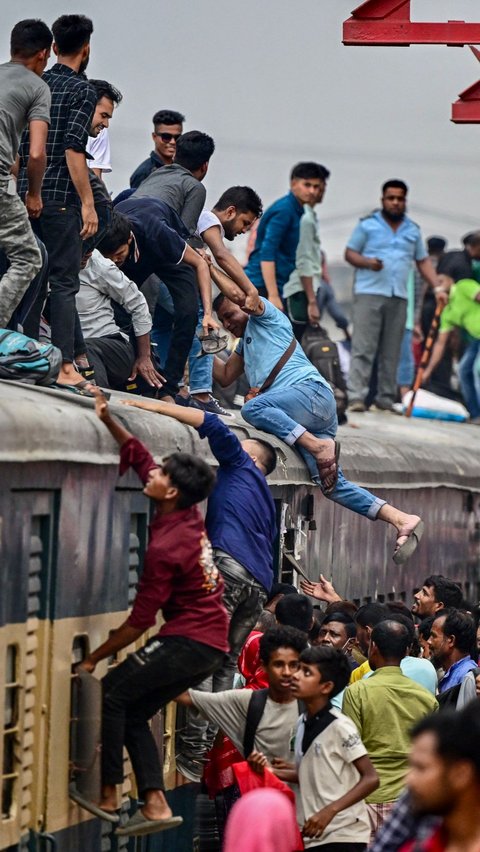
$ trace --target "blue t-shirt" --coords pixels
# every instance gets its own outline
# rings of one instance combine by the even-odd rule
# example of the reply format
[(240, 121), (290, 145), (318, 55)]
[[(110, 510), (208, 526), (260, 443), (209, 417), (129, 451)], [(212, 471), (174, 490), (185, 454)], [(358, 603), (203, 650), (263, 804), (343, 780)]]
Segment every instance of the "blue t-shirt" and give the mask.
[(383, 263), (383, 269), (377, 272), (364, 268), (355, 270), (355, 293), (361, 295), (381, 295), (389, 297), (393, 296), (407, 299), (407, 282), (413, 262), (425, 259), (427, 255), (419, 226), (406, 216), (396, 231), (388, 223), (379, 210), (360, 220), (346, 246), (366, 257), (380, 259)]
[(465, 657), (452, 665), (439, 683), (439, 692), (442, 693), (453, 687), (462, 683), (469, 671), (473, 670), (477, 665), (471, 657)]
[[(292, 326), (288, 316), (263, 297), (264, 311), (260, 316), (250, 316), (246, 326), (243, 338), (238, 343), (235, 351), (244, 358), (245, 371), (250, 387), (261, 387), (288, 347), (293, 337)], [(310, 379), (329, 387), (328, 383), (309, 360), (298, 343), (296, 349), (273, 382), (271, 388), (277, 390), (283, 387), (288, 387)]]
[(276, 280), (280, 295), (295, 266), (297, 245), (299, 241), (300, 227), (300, 220), (304, 212), (303, 206), (290, 191), (286, 196), (282, 197), (269, 207), (262, 216), (257, 231), (254, 249), (249, 258), (245, 271), (247, 275), (255, 286), (259, 288), (265, 288), (265, 283), (262, 275), (261, 266), (262, 261), (275, 261)]
[(206, 413), (204, 423), (198, 429), (199, 437), (208, 439), (212, 451), (219, 464), (215, 488), (209, 498), (206, 519), (206, 529), (213, 547), (223, 550), (237, 561), (269, 592), (273, 582), (273, 546), (276, 535), (276, 516), (275, 505), (265, 477), (242, 447), (236, 435), (214, 414)]

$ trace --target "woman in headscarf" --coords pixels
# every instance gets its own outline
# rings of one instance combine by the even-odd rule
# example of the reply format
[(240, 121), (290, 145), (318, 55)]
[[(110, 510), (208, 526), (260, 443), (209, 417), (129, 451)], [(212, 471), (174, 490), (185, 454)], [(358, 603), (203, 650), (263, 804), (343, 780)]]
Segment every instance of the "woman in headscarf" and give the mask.
[(297, 828), (294, 807), (287, 797), (278, 790), (264, 788), (249, 792), (240, 798), (233, 808), (227, 822), (224, 852), (295, 852), (299, 849)]

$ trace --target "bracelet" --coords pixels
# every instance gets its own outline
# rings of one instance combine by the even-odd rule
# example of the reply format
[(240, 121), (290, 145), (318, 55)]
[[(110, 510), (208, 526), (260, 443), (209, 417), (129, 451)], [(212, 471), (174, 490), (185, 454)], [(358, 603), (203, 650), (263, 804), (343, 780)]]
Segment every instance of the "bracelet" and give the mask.
[(434, 288), (434, 294), (445, 293), (449, 292), (440, 286), (438, 286)]

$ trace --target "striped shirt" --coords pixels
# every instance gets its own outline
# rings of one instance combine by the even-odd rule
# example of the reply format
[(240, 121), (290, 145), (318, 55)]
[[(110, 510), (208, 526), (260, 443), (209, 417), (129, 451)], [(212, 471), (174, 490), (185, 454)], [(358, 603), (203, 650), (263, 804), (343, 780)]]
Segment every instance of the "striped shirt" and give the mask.
[[(73, 183), (66, 163), (65, 152), (68, 149), (83, 153), (86, 149), (87, 140), (97, 100), (96, 91), (87, 80), (65, 65), (58, 63), (43, 75), (43, 79), (49, 86), (51, 93), (51, 121), (46, 143), (47, 165), (42, 188), (43, 201), (53, 201), (63, 204), (79, 204), (80, 200)], [(20, 156), (20, 169), (18, 181), (18, 192), (23, 197), (27, 189), (27, 179), (26, 170), (29, 148), (29, 135), (27, 130), (23, 134), (19, 152)]]

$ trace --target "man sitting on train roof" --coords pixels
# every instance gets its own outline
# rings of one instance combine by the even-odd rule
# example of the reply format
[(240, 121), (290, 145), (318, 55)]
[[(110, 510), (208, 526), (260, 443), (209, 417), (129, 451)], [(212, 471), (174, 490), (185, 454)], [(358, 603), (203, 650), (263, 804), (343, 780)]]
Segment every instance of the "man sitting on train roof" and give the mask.
[(223, 580), (213, 560), (212, 550), (197, 503), (205, 500), (215, 484), (215, 476), (204, 460), (185, 453), (172, 453), (159, 468), (145, 446), (110, 415), (108, 404), (100, 390), (95, 389), (97, 414), (120, 446), (120, 474), (132, 466), (145, 485), (144, 493), (156, 502), (156, 514), (150, 527), (150, 539), (145, 558), (145, 564), (132, 610), (127, 620), (98, 648), (81, 663), (82, 670), (92, 673), (98, 663), (135, 642), (156, 622), (157, 613), (161, 609), (164, 622), (160, 632), (118, 666), (114, 667), (103, 680), (102, 735), (102, 798), (98, 805), (84, 799), (75, 792), (71, 797), (92, 813), (111, 822), (118, 822), (116, 786), (124, 780), (123, 745), (127, 747), (133, 767), (139, 793), (144, 802), (125, 826), (116, 831), (122, 835), (143, 835), (178, 826), (182, 823), (181, 817), (174, 817), (165, 797), (162, 761), (148, 723), (149, 719), (177, 695), (200, 683), (222, 664), (228, 649), (228, 617), (222, 601)]
[(353, 483), (346, 480), (338, 464), (340, 446), (335, 439), (338, 424), (335, 400), (331, 387), (306, 356), (294, 337), (290, 320), (267, 299), (261, 298), (258, 307), (249, 315), (245, 308), (245, 293), (217, 268), (212, 266), (210, 270), (212, 278), (221, 291), (213, 306), (223, 326), (241, 340), (226, 363), (215, 357), (214, 376), (221, 386), (227, 386), (245, 372), (251, 388), (241, 412), (244, 419), (256, 428), (274, 434), (291, 446), (296, 446), (306, 462), (313, 481), (321, 486), (324, 495), (343, 506), (372, 520), (380, 519), (393, 525), (398, 532), (393, 560), (401, 565), (413, 554), (423, 533), (424, 525), (419, 516), (405, 513)]

